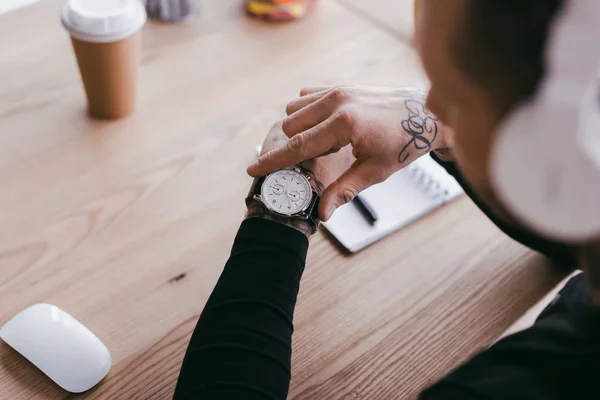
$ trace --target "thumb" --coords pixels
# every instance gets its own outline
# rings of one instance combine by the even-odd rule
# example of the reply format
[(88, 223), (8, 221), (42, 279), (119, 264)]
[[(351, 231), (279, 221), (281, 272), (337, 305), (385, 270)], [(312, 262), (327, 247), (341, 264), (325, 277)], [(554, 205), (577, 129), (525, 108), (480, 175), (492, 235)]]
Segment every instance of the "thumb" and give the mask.
[(378, 177), (381, 176), (378, 166), (368, 163), (357, 161), (335, 181), (326, 188), (321, 197), (319, 204), (319, 215), (321, 220), (325, 222), (330, 219), (334, 211), (341, 206), (353, 200), (359, 193), (372, 185), (381, 181)]

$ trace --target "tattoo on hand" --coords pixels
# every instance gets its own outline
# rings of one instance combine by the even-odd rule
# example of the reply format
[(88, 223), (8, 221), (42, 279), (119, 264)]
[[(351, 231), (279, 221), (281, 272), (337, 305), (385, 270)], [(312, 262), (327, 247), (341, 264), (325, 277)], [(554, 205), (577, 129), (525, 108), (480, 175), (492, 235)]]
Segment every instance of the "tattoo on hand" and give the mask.
[(282, 135), (278, 135), (273, 138), (273, 143), (279, 144), (278, 145), (278, 146), (287, 142), (290, 139), (284, 134), (280, 134)]
[(430, 114), (426, 108), (423, 100), (415, 98), (409, 98), (404, 101), (405, 106), (408, 111), (408, 118), (403, 121), (401, 125), (404, 130), (411, 138), (401, 150), (398, 156), (398, 162), (403, 163), (409, 158), (412, 150), (424, 151), (425, 153), (430, 151), (433, 143), (437, 137), (438, 131), (437, 118)]

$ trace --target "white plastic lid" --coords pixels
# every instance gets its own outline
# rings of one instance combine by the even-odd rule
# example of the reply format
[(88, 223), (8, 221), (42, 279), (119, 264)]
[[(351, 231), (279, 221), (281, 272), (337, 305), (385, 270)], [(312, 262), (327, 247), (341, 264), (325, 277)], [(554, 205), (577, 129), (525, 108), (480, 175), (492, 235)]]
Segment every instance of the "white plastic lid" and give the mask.
[(62, 17), (62, 23), (72, 36), (80, 40), (90, 42), (114, 42), (125, 38), (137, 32), (144, 24), (146, 20), (146, 13), (145, 8), (141, 0), (69, 0), (63, 8)]

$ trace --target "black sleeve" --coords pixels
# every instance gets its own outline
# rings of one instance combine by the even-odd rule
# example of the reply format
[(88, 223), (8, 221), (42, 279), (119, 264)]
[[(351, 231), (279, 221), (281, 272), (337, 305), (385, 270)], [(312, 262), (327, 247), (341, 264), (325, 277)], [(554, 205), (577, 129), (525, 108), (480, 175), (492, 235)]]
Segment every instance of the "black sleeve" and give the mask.
[(308, 241), (304, 235), (292, 228), (270, 221), (259, 219), (248, 219), (243, 222), (235, 240), (229, 260), (200, 317), (186, 352), (176, 388), (174, 398), (178, 400), (185, 399), (231, 399), (240, 400), (267, 399), (278, 400), (287, 398), (291, 373), (291, 342), (293, 330), (293, 315), (300, 283), (306, 260)]
[(484, 202), (481, 201), (463, 177), (455, 163), (443, 161), (436, 155), (432, 151), (431, 157), (451, 175), (453, 176), (462, 187), (465, 192), (496, 226), (513, 239), (535, 250), (571, 269), (577, 269), (577, 262), (574, 254), (570, 247), (562, 243), (548, 240), (542, 238), (515, 226), (508, 225), (494, 215)]

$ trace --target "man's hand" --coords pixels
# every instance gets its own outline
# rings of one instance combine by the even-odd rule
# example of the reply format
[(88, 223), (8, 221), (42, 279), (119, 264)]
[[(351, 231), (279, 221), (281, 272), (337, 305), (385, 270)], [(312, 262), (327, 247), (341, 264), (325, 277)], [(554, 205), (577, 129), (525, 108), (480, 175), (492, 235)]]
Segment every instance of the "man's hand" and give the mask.
[[(316, 192), (322, 196), (324, 189), (328, 186), (347, 169), (350, 167), (355, 159), (349, 146), (347, 146), (338, 152), (316, 159), (307, 160), (297, 164), (297, 165), (303, 172), (311, 177), (311, 184)], [(298, 219), (290, 219), (278, 217), (266, 211), (265, 207), (257, 202), (249, 205), (247, 217), (252, 218), (262, 218), (272, 220), (291, 227), (304, 233), (307, 237), (314, 233), (314, 229), (309, 221)], [(288, 137), (283, 133), (282, 126), (282, 121), (278, 121), (270, 130), (265, 139), (262, 146), (261, 156), (283, 146), (289, 141)], [(281, 168), (291, 167), (295, 164), (291, 164)]]
[(351, 200), (361, 191), (386, 179), (394, 173), (430, 151), (447, 148), (446, 130), (425, 107), (426, 92), (421, 88), (406, 89), (343, 87), (317, 87), (302, 89), (300, 97), (287, 104), (287, 116), (282, 123), (283, 132), (290, 140), (283, 145), (261, 156), (247, 171), (251, 176), (258, 177), (301, 162), (337, 152), (350, 145), (356, 160), (348, 169), (342, 171), (329, 183), (324, 184), (326, 188), (320, 201), (319, 212), (321, 220), (327, 221), (335, 209)]
[[(302, 171), (311, 177), (311, 183), (314, 189), (319, 195), (323, 195), (325, 188), (330, 185), (346, 170), (350, 167), (355, 160), (351, 150), (350, 146), (346, 146), (337, 152), (329, 155), (317, 158), (309, 159), (277, 168), (269, 172), (273, 172), (282, 168), (292, 167), (297, 165)], [(285, 146), (289, 140), (282, 128), (283, 119), (274, 124), (263, 142), (261, 152), (261, 157), (269, 153)]]

